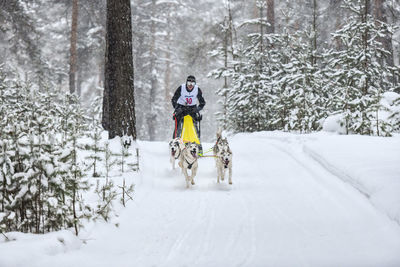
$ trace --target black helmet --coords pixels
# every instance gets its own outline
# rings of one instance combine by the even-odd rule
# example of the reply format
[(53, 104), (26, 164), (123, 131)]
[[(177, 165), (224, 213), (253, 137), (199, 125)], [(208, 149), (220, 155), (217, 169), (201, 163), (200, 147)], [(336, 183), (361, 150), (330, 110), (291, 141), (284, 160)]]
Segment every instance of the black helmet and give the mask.
[(187, 82), (196, 82), (196, 80), (195, 76), (191, 75), (190, 74), (187, 78)]

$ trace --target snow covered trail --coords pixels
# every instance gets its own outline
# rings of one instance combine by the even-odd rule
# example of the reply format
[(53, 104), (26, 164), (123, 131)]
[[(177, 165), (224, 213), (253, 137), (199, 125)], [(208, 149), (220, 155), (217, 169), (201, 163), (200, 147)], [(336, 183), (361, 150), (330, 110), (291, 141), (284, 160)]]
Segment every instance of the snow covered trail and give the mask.
[[(302, 151), (300, 143), (287, 142), (285, 138), (259, 138), (255, 135), (237, 136), (230, 140), (233, 153), (233, 185), (229, 185), (226, 180), (220, 184), (216, 184), (216, 171), (213, 157), (200, 159), (196, 185), (189, 189), (185, 188), (184, 178), (179, 169), (172, 171), (169, 162), (167, 142), (141, 142), (142, 172), (136, 183), (135, 202), (130, 202), (119, 218), (119, 227), (109, 224), (100, 224), (92, 229), (90, 239), (81, 249), (54, 256), (45, 256), (34, 259), (30, 266), (115, 266), (119, 267), (138, 266), (336, 266), (346, 267), (367, 266), (400, 266), (400, 227), (371, 205), (367, 199), (355, 189), (334, 176)], [(213, 144), (204, 144), (205, 150)]]

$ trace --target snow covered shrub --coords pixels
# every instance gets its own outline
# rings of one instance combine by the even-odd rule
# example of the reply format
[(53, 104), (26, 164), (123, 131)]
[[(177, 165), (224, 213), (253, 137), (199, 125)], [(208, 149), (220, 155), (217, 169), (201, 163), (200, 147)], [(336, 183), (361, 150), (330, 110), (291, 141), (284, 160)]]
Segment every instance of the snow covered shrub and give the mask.
[[(85, 198), (85, 192), (91, 189), (89, 181), (85, 174), (85, 165), (80, 155), (85, 147), (79, 141), (84, 135), (89, 120), (85, 115), (76, 96), (55, 92), (48, 87), (44, 85), (39, 89), (28, 82), (24, 83), (18, 80), (6, 82), (0, 71), (0, 210), (0, 232), (15, 231), (41, 233), (72, 227), (77, 235), (84, 219), (97, 219), (96, 209)], [(112, 205), (108, 205), (110, 199), (114, 199), (112, 182), (107, 182), (108, 197), (103, 197), (102, 210), (102, 218), (108, 218)], [(100, 129), (93, 129), (92, 136), (94, 143), (90, 148), (96, 152), (89, 159), (99, 161), (98, 155), (103, 150), (99, 144)], [(94, 167), (94, 173), (98, 172)]]
[(342, 124), (346, 129), (346, 133), (353, 133), (369, 135), (374, 134), (384, 136), (390, 135), (392, 129), (388, 123), (384, 120), (381, 113), (386, 111), (381, 104), (381, 100), (384, 92), (390, 90), (394, 72), (390, 67), (382, 63), (389, 52), (384, 49), (379, 37), (394, 33), (393, 30), (388, 24), (376, 21), (370, 14), (365, 13), (365, 3), (360, 1), (356, 1), (344, 0), (344, 7), (352, 11), (352, 15), (340, 30), (335, 32), (333, 36), (337, 42), (341, 44), (340, 48), (336, 51), (332, 51), (325, 56), (329, 59), (327, 63), (329, 81), (330, 103), (330, 108), (333, 113), (340, 113), (344, 115)]
[(338, 114), (329, 116), (324, 120), (323, 125), (323, 131), (337, 133), (341, 134), (345, 134), (346, 132), (346, 130), (343, 124), (344, 120), (344, 115), (342, 114)]
[(91, 143), (86, 145), (85, 150), (91, 152), (86, 158), (89, 162), (87, 169), (92, 169), (93, 167), (92, 177), (100, 177), (100, 174), (98, 170), (99, 164), (103, 159), (100, 155), (104, 151), (104, 147), (102, 147), (101, 142), (101, 137), (102, 130), (100, 114), (100, 107), (102, 103), (102, 98), (97, 97), (91, 105), (90, 123), (89, 124), (88, 130), (86, 134), (89, 138)]
[(382, 101), (382, 105), (387, 107), (388, 113), (388, 119), (393, 128), (393, 131), (398, 132), (400, 132), (400, 94), (399, 94), (392, 92), (388, 92), (386, 93), (385, 93), (383, 98)]

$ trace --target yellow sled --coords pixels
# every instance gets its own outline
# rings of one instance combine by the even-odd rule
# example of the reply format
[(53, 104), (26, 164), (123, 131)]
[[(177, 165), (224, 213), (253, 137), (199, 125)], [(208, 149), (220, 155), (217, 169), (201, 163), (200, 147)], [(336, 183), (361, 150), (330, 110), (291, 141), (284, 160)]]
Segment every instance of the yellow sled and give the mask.
[(182, 139), (184, 143), (193, 142), (191, 143), (196, 143), (200, 145), (200, 142), (198, 137), (196, 131), (193, 121), (192, 117), (190, 115), (186, 115), (184, 118), (181, 135), (181, 139)]

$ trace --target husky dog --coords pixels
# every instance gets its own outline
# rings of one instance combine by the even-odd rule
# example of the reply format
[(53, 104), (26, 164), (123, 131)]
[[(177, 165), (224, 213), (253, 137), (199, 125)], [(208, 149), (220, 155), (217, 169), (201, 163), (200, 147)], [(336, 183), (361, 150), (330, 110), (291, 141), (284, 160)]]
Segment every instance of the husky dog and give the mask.
[[(186, 183), (186, 187), (188, 188), (190, 183), (193, 185), (195, 184), (194, 179), (195, 176), (197, 172), (198, 166), (198, 153), (199, 149), (197, 144), (189, 142), (188, 144), (187, 142), (181, 153), (180, 160), (178, 164), (182, 169), (182, 171), (185, 176)], [(188, 175), (188, 170), (191, 170), (191, 176)]]
[(226, 170), (228, 169), (229, 171), (229, 184), (232, 184), (232, 152), (229, 146), (228, 142), (226, 138), (222, 138), (222, 132), (220, 128), (217, 132), (217, 140), (215, 145), (213, 148), (214, 155), (216, 163), (217, 171), (217, 182), (220, 183), (220, 179), (223, 181), (225, 177)]
[(180, 158), (182, 149), (183, 149), (183, 145), (180, 139), (179, 138), (175, 138), (169, 142), (170, 158), (170, 163), (172, 164), (172, 168), (175, 169), (175, 161)]
[(132, 142), (132, 138), (129, 136), (124, 135), (121, 140), (121, 142), (124, 148), (127, 149), (129, 148)]

